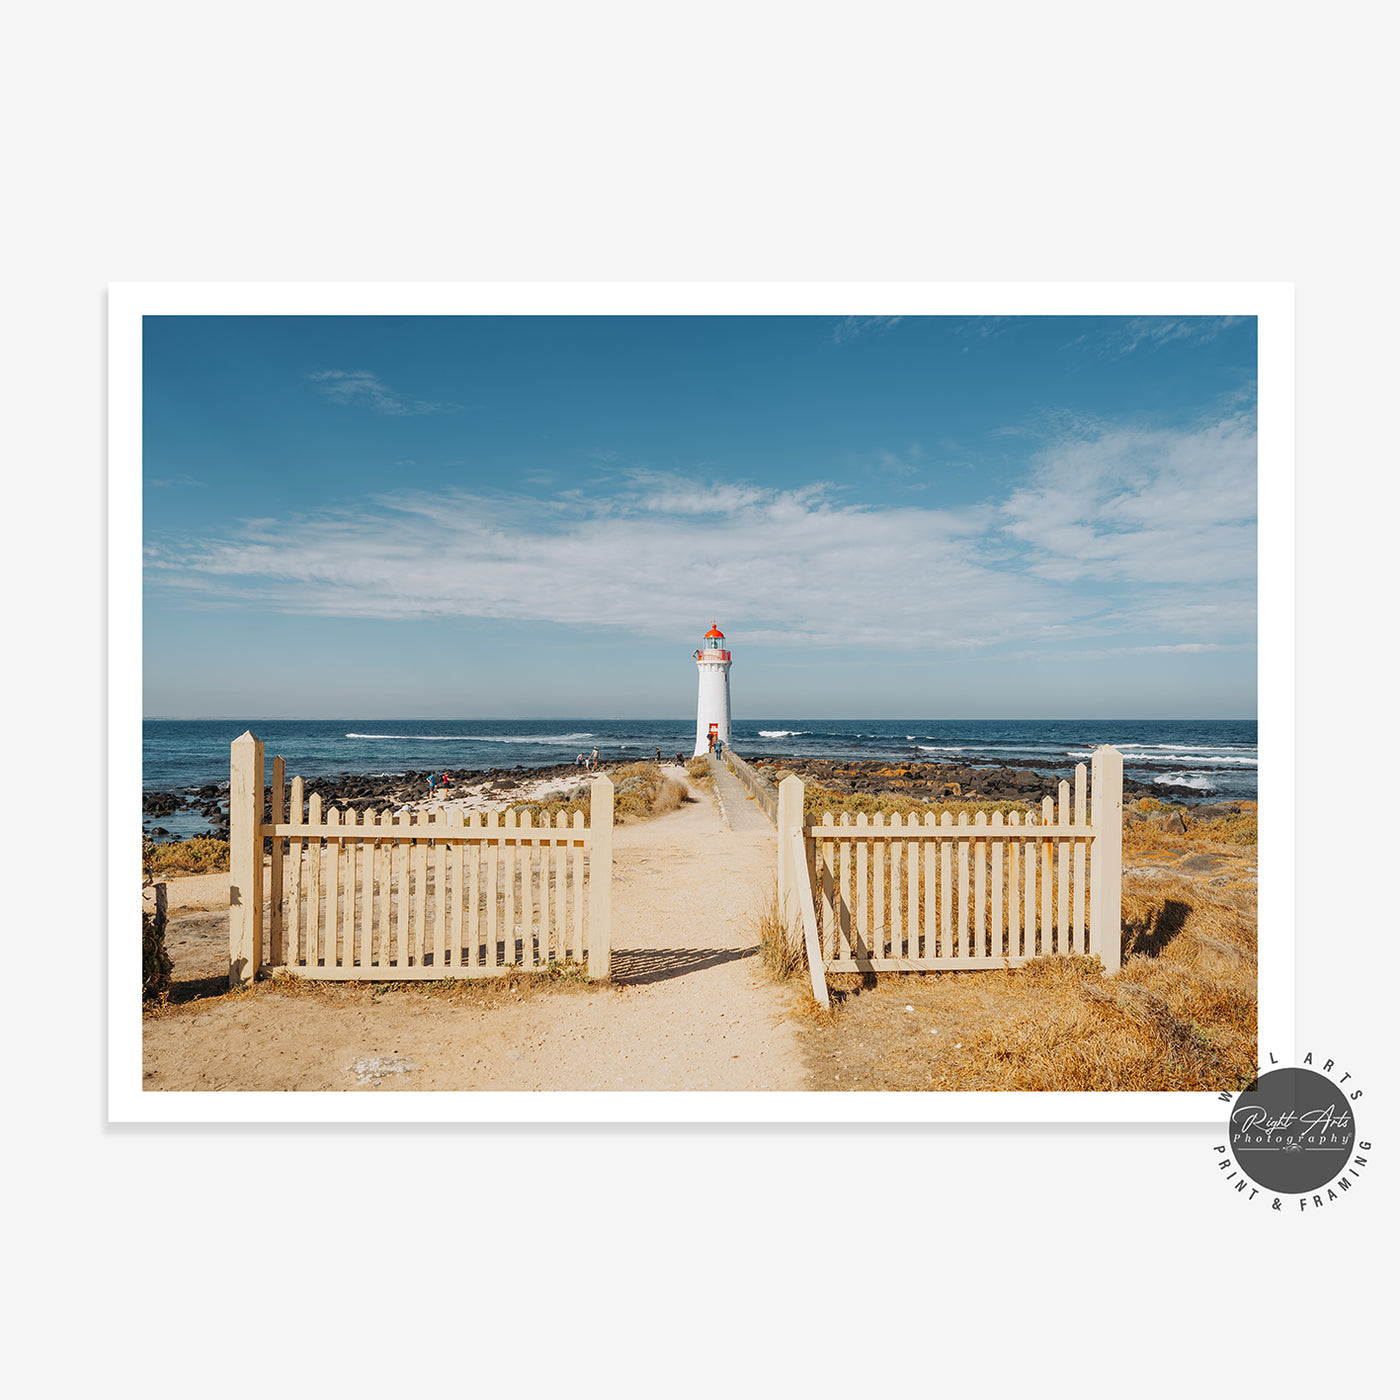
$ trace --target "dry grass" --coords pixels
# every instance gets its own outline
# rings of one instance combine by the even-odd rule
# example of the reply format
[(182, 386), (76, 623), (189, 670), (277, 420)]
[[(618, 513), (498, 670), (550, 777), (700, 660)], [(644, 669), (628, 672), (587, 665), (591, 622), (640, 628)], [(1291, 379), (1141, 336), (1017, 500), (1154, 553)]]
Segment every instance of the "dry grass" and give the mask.
[(713, 777), (710, 770), (708, 756), (702, 755), (691, 758), (685, 766), (687, 778), (694, 784), (703, 788), (713, 787)]
[(614, 983), (590, 981), (582, 963), (551, 964), (546, 970), (517, 972), (491, 977), (429, 979), (406, 981), (320, 981), (276, 971), (240, 988), (208, 992), (195, 998), (150, 1004), (144, 1008), (144, 1019), (205, 1012), (212, 1004), (241, 999), (275, 997), (321, 1001), (341, 1005), (373, 1003), (392, 997), (424, 999), (439, 1003), (485, 1007), (498, 1006), (543, 996), (617, 990)]
[(780, 911), (776, 879), (774, 878), (760, 904), (755, 926), (761, 964), (775, 981), (785, 981), (807, 963), (802, 942), (791, 937)]

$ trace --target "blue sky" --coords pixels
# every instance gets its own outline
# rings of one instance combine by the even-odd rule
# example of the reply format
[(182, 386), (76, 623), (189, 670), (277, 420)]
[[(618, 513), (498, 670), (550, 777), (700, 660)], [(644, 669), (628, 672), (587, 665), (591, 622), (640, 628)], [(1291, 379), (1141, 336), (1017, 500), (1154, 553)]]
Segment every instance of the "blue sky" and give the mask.
[(458, 317), (145, 317), (143, 341), (144, 711), (148, 716), (355, 717), (686, 717), (695, 707), (693, 649), (715, 617), (732, 644), (735, 718), (1253, 717), (1257, 706), (1256, 321), (1251, 317)]

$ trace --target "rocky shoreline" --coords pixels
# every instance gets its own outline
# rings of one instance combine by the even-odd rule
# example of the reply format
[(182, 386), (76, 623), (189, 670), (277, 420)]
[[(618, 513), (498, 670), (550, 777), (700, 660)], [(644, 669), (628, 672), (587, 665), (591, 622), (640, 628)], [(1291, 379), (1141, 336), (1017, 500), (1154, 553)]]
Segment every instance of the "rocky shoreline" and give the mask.
[[(832, 791), (873, 795), (899, 794), (922, 800), (971, 799), (1035, 802), (1058, 794), (1058, 777), (1027, 769), (915, 762), (909, 763), (868, 760), (809, 760), (798, 762), (777, 755), (745, 755), (753, 766), (771, 775), (786, 770)], [(340, 774), (306, 779), (304, 789), (306, 800), (319, 793), (323, 804), (358, 810), (400, 809), (429, 799), (427, 771), (388, 775)], [(142, 804), (145, 835), (156, 840), (176, 839), (168, 829), (148, 821), (189, 810), (205, 818), (209, 827), (196, 835), (228, 840), (228, 783), (164, 792), (145, 793)], [(482, 799), (507, 804), (527, 787), (543, 780), (577, 781), (581, 772), (572, 762), (537, 768), (495, 768), (454, 773), (448, 793), (436, 789), (440, 796)], [(1160, 783), (1145, 783), (1124, 777), (1125, 799), (1155, 798), (1190, 809), (1200, 818), (1240, 811), (1239, 802), (1211, 802), (1195, 789)], [(602, 761), (605, 772), (638, 761), (639, 755)], [(265, 808), (264, 820), (270, 820), (270, 809)]]
[[(340, 774), (304, 779), (304, 799), (319, 795), (324, 805), (356, 810), (395, 810), (425, 801), (430, 795), (428, 771), (388, 775)], [(446, 797), (470, 797), (508, 803), (520, 790), (545, 778), (574, 783), (583, 775), (573, 762), (537, 768), (470, 770), (452, 773), (450, 786), (445, 792), (439, 783), (435, 794)], [(190, 810), (208, 820), (208, 828), (195, 835), (226, 841), (229, 835), (228, 786), (227, 782), (167, 792), (149, 792), (142, 795), (143, 818), (156, 818)], [(176, 839), (166, 827), (142, 823), (146, 836), (155, 840)], [(600, 762), (600, 770), (614, 769), (638, 760), (631, 758)], [(264, 821), (271, 820), (270, 805), (264, 805)]]
[[(1057, 798), (1059, 777), (1026, 769), (956, 764), (887, 762), (875, 760), (796, 760), (762, 754), (745, 757), (750, 764), (770, 777), (778, 771), (794, 773), (803, 780), (835, 792), (874, 795), (894, 793), (922, 800), (971, 799), (1037, 802), (1046, 797)], [(1238, 811), (1240, 803), (1212, 803), (1197, 789), (1172, 784), (1146, 783), (1124, 776), (1124, 798), (1151, 797), (1203, 811), (1217, 807)]]

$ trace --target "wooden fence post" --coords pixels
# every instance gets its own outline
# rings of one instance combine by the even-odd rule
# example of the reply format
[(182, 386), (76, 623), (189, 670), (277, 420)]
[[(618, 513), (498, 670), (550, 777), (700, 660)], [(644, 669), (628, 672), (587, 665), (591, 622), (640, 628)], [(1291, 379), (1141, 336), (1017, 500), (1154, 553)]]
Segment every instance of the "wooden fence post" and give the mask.
[(589, 979), (610, 980), (612, 851), (613, 847), (614, 785), (605, 773), (592, 780), (589, 818), (590, 840), (588, 909), (589, 917), (587, 968)]
[(229, 811), (230, 819), (230, 911), (229, 984), (231, 988), (255, 979), (261, 965), (263, 861), (259, 832), (264, 808), (264, 744), (247, 731), (231, 743)]
[(786, 938), (790, 951), (802, 944), (801, 908), (798, 896), (798, 880), (807, 878), (807, 870), (798, 871), (792, 832), (800, 832), (803, 822), (805, 784), (794, 775), (790, 775), (780, 783), (778, 790), (778, 870), (777, 874), (779, 911), (784, 925)]
[(1090, 952), (1098, 954), (1107, 973), (1117, 973), (1121, 966), (1121, 891), (1123, 758), (1120, 752), (1109, 746), (1100, 746), (1093, 754), (1091, 764), (1091, 821), (1094, 831), (1091, 859), (1090, 896)]

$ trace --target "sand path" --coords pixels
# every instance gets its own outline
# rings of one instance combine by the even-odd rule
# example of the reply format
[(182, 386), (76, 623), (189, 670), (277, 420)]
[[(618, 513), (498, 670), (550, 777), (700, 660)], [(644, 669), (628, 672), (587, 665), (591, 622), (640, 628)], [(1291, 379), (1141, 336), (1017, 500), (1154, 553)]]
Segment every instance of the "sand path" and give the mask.
[[(757, 959), (755, 917), (774, 877), (777, 841), (771, 825), (725, 769), (718, 777), (727, 822), (714, 796), (692, 789), (698, 800), (662, 817), (614, 831), (613, 985), (478, 1003), (425, 997), (413, 991), (354, 991), (326, 997), (264, 993), (201, 1003), (144, 1023), (144, 1064), (146, 1089), (343, 1090), (788, 1090), (804, 1088), (806, 1075), (790, 1015), (795, 991), (768, 981)], [(188, 958), (197, 939), (214, 960), (227, 946), (227, 911), (197, 906), (226, 876), (171, 882), (172, 940)]]

